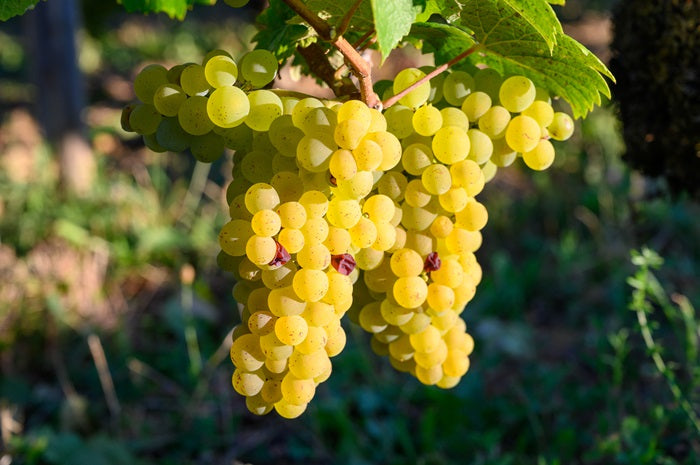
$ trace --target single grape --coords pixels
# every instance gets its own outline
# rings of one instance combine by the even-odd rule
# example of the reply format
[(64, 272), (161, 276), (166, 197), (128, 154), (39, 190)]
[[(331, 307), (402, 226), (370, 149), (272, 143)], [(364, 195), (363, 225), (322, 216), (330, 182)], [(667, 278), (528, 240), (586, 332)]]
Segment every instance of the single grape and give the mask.
[[(394, 78), (393, 89), (395, 95), (407, 88), (414, 84), (425, 76), (425, 73), (416, 68), (406, 68), (399, 72)], [(410, 108), (417, 108), (426, 102), (430, 94), (430, 82), (425, 82), (415, 88), (399, 100), (400, 103)]]
[(187, 95), (184, 92), (181, 87), (175, 84), (167, 83), (162, 85), (154, 92), (153, 99), (153, 103), (157, 110), (164, 116), (172, 117), (177, 115), (180, 105), (187, 99)]
[(499, 97), (501, 105), (509, 111), (513, 113), (518, 113), (529, 107), (535, 101), (536, 90), (534, 85), (531, 80), (523, 76), (511, 76), (502, 83), (499, 92)]
[(443, 120), (441, 111), (431, 105), (424, 105), (416, 110), (412, 118), (412, 122), (415, 132), (424, 136), (431, 136), (437, 132), (443, 125)]
[(470, 140), (466, 132), (461, 128), (454, 126), (448, 126), (438, 130), (433, 139), (432, 144), (432, 149), (435, 156), (438, 160), (444, 163), (449, 164), (455, 163), (466, 158), (470, 150)]
[(204, 68), (203, 66), (196, 64), (190, 64), (182, 72), (180, 76), (180, 85), (187, 95), (192, 96), (198, 95), (199, 96), (205, 95), (209, 91), (211, 87), (207, 81)]
[(529, 116), (519, 115), (510, 120), (505, 133), (505, 139), (508, 145), (516, 152), (527, 152), (532, 150), (536, 147), (540, 140), (541, 130), (537, 121)]
[(147, 66), (138, 73), (134, 80), (134, 91), (138, 99), (147, 104), (153, 103), (153, 97), (156, 91), (160, 86), (168, 83), (167, 70), (162, 65), (156, 64), (152, 64)]
[(446, 76), (443, 85), (443, 94), (444, 98), (449, 104), (457, 107), (461, 106), (463, 102), (470, 93), (474, 91), (475, 85), (474, 78), (469, 73), (462, 71), (453, 71)]
[(227, 86), (216, 89), (209, 97), (206, 103), (206, 107), (209, 118), (213, 123), (222, 128), (229, 128), (237, 126), (244, 122), (250, 111), (250, 105), (248, 97), (242, 90), (236, 87)]
[(553, 163), (555, 156), (555, 151), (551, 142), (547, 140), (540, 140), (534, 149), (523, 153), (523, 160), (528, 167), (534, 170), (540, 171), (548, 168)]
[(563, 141), (569, 139), (573, 133), (574, 129), (574, 124), (572, 118), (568, 114), (561, 112), (554, 113), (552, 123), (547, 128), (551, 138), (559, 141)]
[(245, 124), (255, 131), (266, 132), (270, 129), (270, 126), (274, 120), (281, 116), (283, 112), (283, 106), (281, 100), (275, 93), (268, 90), (256, 90), (248, 94), (248, 98), (250, 106), (249, 112), (245, 119)]
[(277, 74), (278, 68), (278, 61), (274, 54), (267, 50), (260, 49), (251, 51), (244, 55), (240, 62), (240, 74), (243, 80), (247, 81), (254, 87), (259, 88), (263, 87), (273, 80)]
[(157, 130), (163, 118), (154, 105), (148, 104), (137, 104), (132, 110), (129, 115), (129, 124), (132, 130), (142, 135), (147, 135), (154, 134)]
[(208, 59), (204, 67), (205, 78), (211, 87), (216, 88), (234, 85), (238, 76), (238, 68), (235, 62), (230, 56), (224, 55), (217, 55)]

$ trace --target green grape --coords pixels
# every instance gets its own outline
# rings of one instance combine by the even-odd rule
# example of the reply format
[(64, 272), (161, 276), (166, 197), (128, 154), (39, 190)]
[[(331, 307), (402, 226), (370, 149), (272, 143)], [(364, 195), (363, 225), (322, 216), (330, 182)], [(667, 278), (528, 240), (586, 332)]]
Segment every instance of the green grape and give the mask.
[(248, 211), (253, 214), (262, 209), (271, 209), (273, 210), (279, 205), (280, 201), (278, 193), (271, 185), (264, 183), (255, 183), (246, 191), (245, 198), (245, 204)]
[[(425, 73), (416, 68), (406, 68), (401, 71), (395, 76), (393, 86), (393, 91), (395, 95), (414, 84), (425, 76)], [(425, 103), (430, 95), (430, 83), (425, 81), (400, 99), (398, 102), (410, 108), (417, 108)]]
[(211, 163), (219, 159), (223, 155), (224, 149), (224, 141), (222, 137), (212, 131), (206, 134), (197, 136), (192, 136), (190, 143), (190, 150), (195, 158), (200, 162)]
[(264, 382), (264, 378), (260, 374), (242, 371), (241, 369), (236, 369), (232, 377), (232, 385), (238, 393), (244, 396), (253, 396), (260, 392), (261, 389)]
[[(261, 271), (262, 281), (265, 286), (265, 288), (270, 290), (285, 287), (291, 285), (294, 273), (297, 271), (298, 267), (293, 261), (289, 261), (282, 265), (277, 265), (273, 268), (267, 268)], [(255, 266), (254, 265), (251, 261), (251, 266)]]
[(329, 225), (325, 218), (317, 217), (312, 216), (312, 217), (307, 218), (307, 221), (301, 229), (307, 244), (319, 244), (325, 241), (329, 233)]
[(302, 129), (304, 119), (309, 111), (315, 108), (319, 108), (323, 107), (323, 103), (319, 100), (313, 97), (309, 97), (301, 100), (297, 102), (292, 111), (292, 118), (294, 126)]
[[(303, 408), (311, 401), (315, 393), (316, 386), (313, 379), (302, 379), (295, 377), (293, 374), (289, 373), (284, 376), (281, 384), (282, 400), (275, 404), (275, 408), (282, 417), (287, 418), (294, 418), (298, 416), (296, 407)], [(287, 403), (289, 407), (281, 407)]]
[[(423, 207), (413, 207), (405, 203), (402, 207), (402, 213), (401, 224), (406, 228), (410, 230), (421, 231), (430, 227), (430, 226), (437, 216), (434, 208), (429, 204)], [(407, 247), (409, 238), (407, 234)]]
[(133, 128), (129, 125), (129, 118), (133, 109), (139, 104), (131, 103), (123, 107), (120, 117), (120, 123), (123, 130), (127, 132), (134, 132)]
[(270, 142), (281, 154), (287, 157), (296, 157), (296, 148), (299, 142), (304, 135), (301, 130), (294, 126), (291, 115), (283, 115), (273, 120), (270, 125), (268, 134)]
[(454, 226), (451, 220), (447, 216), (441, 215), (436, 217), (430, 227), (430, 233), (437, 238), (442, 239), (448, 236), (452, 230)]
[(255, 150), (246, 154), (240, 162), (241, 168), (241, 173), (246, 179), (252, 183), (261, 183), (269, 180), (273, 175), (272, 165), (271, 161), (272, 157), (272, 153), (256, 151)]
[(540, 126), (536, 120), (528, 116), (523, 115), (519, 115), (510, 120), (505, 135), (505, 139), (508, 145), (516, 152), (527, 152), (533, 150), (537, 145), (540, 140), (541, 131)]
[(262, 132), (268, 131), (272, 122), (277, 118), (283, 114), (283, 106), (279, 97), (273, 92), (266, 90), (257, 90), (248, 94), (248, 98), (250, 103), (250, 109), (244, 123), (254, 130)]
[(222, 228), (219, 234), (219, 244), (222, 250), (229, 255), (234, 256), (241, 256), (245, 255), (245, 249), (247, 241), (254, 234), (249, 222), (244, 220), (236, 219), (225, 224)]
[(303, 193), (303, 184), (301, 179), (295, 172), (287, 171), (276, 171), (275, 168), (274, 157), (272, 166), (274, 174), (270, 181), (270, 183), (278, 193), (281, 202), (297, 201)]
[(507, 143), (505, 138), (501, 138), (493, 141), (493, 152), (491, 157), (490, 162), (494, 163), (497, 167), (505, 167), (509, 166), (514, 162), (517, 157), (517, 153)]
[(453, 71), (446, 76), (443, 85), (443, 95), (445, 100), (451, 105), (459, 108), (468, 95), (475, 90), (475, 85), (474, 78), (469, 73), (462, 71)]
[(282, 227), (298, 229), (304, 225), (307, 219), (306, 211), (303, 205), (296, 201), (289, 201), (280, 205), (276, 212), (279, 215)]
[(385, 132), (387, 128), (386, 120), (383, 114), (378, 110), (373, 108), (369, 108), (371, 117), (370, 125), (367, 131), (371, 133), (376, 132)]
[(277, 320), (274, 327), (275, 334), (282, 343), (292, 346), (294, 346), (302, 342), (306, 337), (308, 333), (308, 325), (305, 319), (299, 315), (280, 316)]
[(256, 335), (248, 333), (242, 335), (234, 340), (230, 349), (230, 356), (233, 363), (237, 368), (251, 372), (257, 370), (263, 366), (265, 356), (261, 350), (260, 343), (260, 338)]
[(239, 125), (244, 122), (250, 111), (250, 103), (247, 95), (243, 91), (236, 87), (229, 87), (218, 88), (211, 94), (206, 102), (206, 108), (208, 116), (213, 123), (222, 128), (231, 128)]
[(462, 210), (467, 204), (469, 197), (465, 189), (461, 187), (452, 187), (446, 192), (438, 196), (439, 202), (442, 208), (448, 212), (453, 213)]
[(383, 152), (381, 146), (369, 138), (366, 138), (361, 140), (357, 147), (352, 152), (356, 162), (358, 170), (363, 171), (370, 171), (378, 169), (383, 160)]
[(346, 199), (354, 199), (359, 200), (364, 198), (372, 191), (374, 183), (372, 173), (368, 171), (358, 171), (353, 177), (347, 180), (338, 180), (336, 194), (339, 197)]
[(512, 113), (518, 113), (529, 107), (535, 101), (536, 90), (534, 85), (531, 80), (523, 76), (511, 76), (502, 83), (499, 93), (500, 104)]
[(361, 208), (357, 200), (351, 199), (345, 199), (334, 197), (328, 204), (328, 210), (326, 216), (329, 223), (334, 226), (341, 228), (348, 229), (355, 225), (362, 215)]
[(167, 70), (162, 66), (158, 64), (152, 64), (147, 66), (138, 73), (134, 80), (134, 91), (138, 99), (147, 104), (153, 103), (153, 97), (157, 89), (162, 85), (168, 83)]
[(153, 134), (143, 135), (143, 139), (145, 146), (149, 148), (152, 151), (158, 153), (163, 153), (169, 150), (158, 144), (156, 136), (154, 132)]
[(413, 111), (409, 108), (403, 105), (394, 105), (385, 111), (384, 115), (387, 123), (387, 130), (398, 138), (403, 139), (407, 137), (413, 133), (413, 124), (412, 126)]
[(249, 0), (224, 0), (224, 3), (232, 7), (237, 8), (243, 7), (249, 3)]
[(154, 105), (148, 104), (137, 104), (132, 110), (129, 115), (128, 121), (132, 130), (142, 135), (149, 135), (156, 132), (162, 120), (162, 116), (157, 110)]
[(493, 162), (489, 160), (481, 166), (482, 170), (484, 174), (485, 182), (488, 182), (487, 183), (492, 180), (495, 176), (497, 172), (497, 168), (498, 168)]
[(448, 191), (451, 186), (451, 178), (449, 170), (445, 165), (439, 164), (433, 164), (425, 169), (421, 175), (421, 181), (426, 190), (433, 195), (439, 195)]
[(548, 168), (553, 163), (555, 156), (555, 151), (553, 146), (549, 140), (540, 140), (535, 148), (531, 151), (523, 152), (522, 156), (523, 160), (528, 167), (534, 170), (540, 171)]
[(179, 123), (177, 118), (173, 117), (171, 118), (163, 118), (155, 134), (158, 144), (170, 151), (175, 152), (181, 152), (186, 150), (189, 146), (193, 137), (183, 130)]
[(206, 64), (213, 58), (219, 56), (224, 56), (230, 58), (232, 58), (231, 54), (226, 51), (222, 49), (213, 49), (206, 53), (201, 63), (202, 66), (206, 67)]
[(488, 213), (484, 205), (475, 200), (470, 199), (462, 210), (458, 211), (455, 215), (457, 225), (469, 231), (477, 231), (482, 229), (486, 225), (488, 218)]
[(476, 161), (469, 159), (457, 163), (450, 166), (450, 172), (453, 186), (463, 187), (466, 191), (469, 197), (473, 197), (480, 193), (484, 186), (484, 174)]
[(371, 132), (364, 137), (378, 144), (382, 152), (382, 160), (378, 168), (381, 171), (386, 171), (392, 169), (400, 162), (402, 153), (401, 143), (395, 135), (386, 131), (380, 131), (376, 132)]
[(394, 298), (398, 304), (405, 308), (414, 308), (418, 307), (424, 303), (427, 297), (427, 284), (421, 277), (415, 276), (410, 276), (408, 277), (402, 277), (398, 278), (393, 287), (392, 292)]
[(281, 227), (281, 220), (278, 214), (272, 210), (264, 209), (256, 212), (251, 219), (251, 227), (256, 235), (267, 237), (271, 237), (277, 234)]
[(492, 139), (498, 139), (504, 136), (506, 128), (511, 117), (510, 112), (502, 106), (495, 105), (488, 109), (478, 120), (478, 128), (484, 133)]
[(238, 68), (235, 62), (230, 56), (224, 55), (217, 55), (208, 59), (204, 67), (205, 78), (211, 87), (216, 88), (235, 85), (238, 74)]
[(337, 114), (331, 109), (324, 107), (319, 107), (317, 108), (312, 108), (307, 112), (304, 115), (303, 119), (298, 127), (307, 135), (311, 136), (322, 135), (334, 135), (334, 129), (337, 123)]
[(328, 290), (328, 277), (323, 271), (319, 270), (305, 269), (303, 268), (298, 270), (293, 279), (293, 288), (295, 293), (303, 300), (309, 302), (314, 302), (319, 300), (325, 295)]
[(203, 66), (196, 64), (191, 64), (183, 70), (180, 76), (180, 85), (187, 95), (192, 96), (198, 95), (200, 96), (205, 95), (209, 91), (211, 87), (207, 81), (204, 68)]
[(380, 310), (380, 302), (372, 302), (362, 307), (358, 316), (360, 325), (365, 331), (372, 333), (379, 333), (383, 331), (387, 328), (388, 324), (387, 322), (383, 317)]
[(493, 152), (493, 143), (490, 137), (479, 129), (471, 128), (467, 132), (470, 142), (470, 146), (469, 153), (467, 158), (479, 164), (483, 164), (490, 159)]
[(437, 130), (441, 128), (443, 124), (442, 114), (438, 109), (429, 104), (420, 107), (415, 112), (412, 118), (412, 124), (415, 131), (417, 133), (424, 136), (431, 136), (437, 132)]
[(547, 128), (551, 138), (559, 141), (563, 141), (569, 139), (573, 133), (574, 129), (574, 124), (572, 118), (568, 114), (561, 112), (554, 113), (552, 123)]
[(424, 262), (420, 254), (414, 250), (407, 248), (403, 248), (396, 251), (391, 255), (390, 262), (391, 271), (398, 277), (405, 277), (418, 276), (423, 272)]
[[(428, 353), (437, 349), (442, 341), (442, 337), (438, 329), (431, 325), (428, 325), (421, 331), (411, 334), (409, 338), (412, 347), (418, 352)], [(427, 295), (427, 288), (426, 293)]]
[(412, 207), (423, 207), (429, 203), (433, 196), (425, 189), (420, 179), (414, 179), (408, 183), (404, 193), (404, 197), (405, 203)]
[(304, 206), (309, 217), (322, 217), (327, 214), (329, 203), (328, 198), (321, 192), (311, 190), (313, 191), (305, 191), (298, 201)]
[(470, 140), (466, 132), (461, 128), (453, 126), (450, 126), (439, 129), (432, 140), (432, 149), (435, 156), (438, 160), (444, 163), (449, 164), (455, 163), (466, 158), (470, 150)]
[(461, 108), (471, 122), (477, 122), (480, 117), (492, 106), (492, 102), (491, 98), (486, 92), (476, 91), (467, 96), (462, 104)]
[(504, 78), (493, 68), (483, 68), (478, 70), (474, 75), (475, 87), (477, 91), (481, 91), (485, 93), (490, 97), (493, 104), (498, 104), (499, 100), (499, 91)]
[(291, 116), (296, 105), (300, 100), (298, 98), (286, 96), (281, 96), (283, 97), (280, 97), (283, 103), (284, 111), (284, 115), (288, 115)]
[(377, 240), (377, 229), (374, 223), (363, 215), (354, 226), (348, 229), (351, 239), (352, 245), (358, 248), (364, 248), (369, 247)]
[(184, 64), (179, 64), (172, 67), (167, 71), (167, 78), (168, 82), (180, 86), (180, 78), (183, 70), (192, 63), (182, 63)]
[(338, 107), (337, 118), (338, 123), (345, 121), (352, 120), (361, 124), (361, 128), (360, 132), (366, 133), (368, 131), (372, 121), (372, 113), (369, 107), (360, 100), (349, 100)]
[(362, 209), (363, 213), (367, 215), (370, 220), (376, 223), (390, 222), (394, 215), (395, 206), (391, 198), (385, 195), (376, 194), (367, 198), (364, 203)]
[(403, 194), (408, 182), (406, 176), (399, 172), (395, 171), (391, 171), (384, 174), (377, 184), (378, 192), (389, 197), (395, 201), (399, 201), (403, 198)]
[(334, 133), (334, 140), (341, 148), (351, 150), (356, 148), (366, 133), (366, 130), (364, 122), (353, 119), (348, 119), (339, 122), (335, 128)]
[(243, 56), (240, 62), (240, 74), (243, 80), (247, 81), (254, 87), (259, 88), (263, 87), (273, 80), (277, 74), (278, 68), (278, 61), (274, 54), (267, 50), (260, 49), (249, 52)]
[(329, 163), (329, 170), (332, 176), (336, 178), (337, 181), (342, 181), (352, 179), (358, 172), (357, 164), (353, 155), (349, 150), (339, 149), (332, 154)]
[(409, 145), (404, 151), (401, 158), (401, 162), (404, 170), (409, 174), (416, 176), (421, 175), (424, 170), (433, 163), (433, 155), (432, 150), (428, 146), (418, 143)]
[(540, 127), (547, 127), (553, 122), (554, 112), (552, 106), (545, 101), (539, 100), (535, 100), (529, 107), (522, 111), (522, 115), (531, 117), (536, 120)]
[[(445, 76), (444, 72), (436, 75), (430, 79), (430, 93), (428, 98), (428, 102), (435, 104), (440, 102), (443, 98), (443, 94), (442, 89)], [(423, 66), (418, 68), (427, 75), (436, 68), (433, 66)]]
[(195, 135), (203, 135), (213, 129), (214, 124), (210, 119), (207, 113), (207, 106), (208, 98), (201, 96), (193, 96), (183, 102), (178, 111), (178, 122), (183, 129), (190, 134)]
[(317, 134), (313, 136), (304, 136), (300, 141), (297, 147), (296, 154), (299, 166), (313, 173), (319, 173), (324, 172), (328, 169), (331, 156), (337, 148), (331, 134)]
[(229, 128), (222, 128), (219, 126), (215, 126), (213, 130), (222, 136), (226, 147), (237, 152), (249, 151), (251, 148), (253, 140), (253, 131), (245, 125), (239, 124), (240, 125)]
[(442, 127), (452, 126), (456, 126), (465, 131), (469, 130), (469, 119), (463, 110), (453, 107), (447, 107), (440, 110), (442, 117)]
[(372, 270), (376, 268), (381, 264), (384, 259), (384, 252), (371, 248), (363, 248), (358, 251), (355, 255), (356, 264), (358, 269), (367, 271)]
[(167, 83), (162, 85), (154, 92), (153, 99), (153, 103), (157, 110), (164, 116), (172, 117), (177, 115), (180, 106), (187, 98), (187, 96), (181, 88), (175, 84)]
[(259, 266), (268, 265), (275, 258), (277, 251), (277, 244), (273, 238), (254, 235), (248, 239), (246, 246), (246, 255), (250, 261)]
[(306, 269), (325, 270), (330, 265), (331, 259), (331, 255), (329, 249), (321, 243), (316, 244), (309, 244), (304, 246), (297, 254), (297, 261), (298, 265)]

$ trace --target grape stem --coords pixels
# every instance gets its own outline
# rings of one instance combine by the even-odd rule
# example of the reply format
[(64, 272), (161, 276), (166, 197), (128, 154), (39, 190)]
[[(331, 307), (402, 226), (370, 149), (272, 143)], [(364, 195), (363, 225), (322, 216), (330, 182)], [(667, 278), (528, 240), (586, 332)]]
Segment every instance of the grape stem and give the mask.
[[(282, 0), (288, 6), (310, 25), (323, 40), (328, 41), (342, 54), (345, 60), (349, 65), (354, 76), (358, 79), (359, 83), (361, 100), (370, 107), (375, 108), (381, 108), (381, 101), (374, 91), (372, 86), (371, 71), (371, 66), (352, 45), (341, 34), (337, 34), (335, 30), (324, 20), (311, 10), (300, 0)], [(348, 13), (352, 12), (356, 7), (354, 4)]]
[(313, 69), (316, 75), (320, 78), (332, 89), (336, 96), (349, 95), (359, 96), (357, 88), (351, 80), (337, 75), (335, 68), (331, 65), (323, 49), (316, 41), (304, 47), (298, 45), (297, 50), (307, 63), (310, 69)]
[(482, 48), (480, 44), (476, 44), (451, 59), (447, 62), (437, 67), (422, 78), (400, 92), (391, 97), (387, 98), (383, 103), (383, 108), (385, 109), (390, 107), (414, 89), (441, 73), (445, 71), (450, 67), (475, 52)]

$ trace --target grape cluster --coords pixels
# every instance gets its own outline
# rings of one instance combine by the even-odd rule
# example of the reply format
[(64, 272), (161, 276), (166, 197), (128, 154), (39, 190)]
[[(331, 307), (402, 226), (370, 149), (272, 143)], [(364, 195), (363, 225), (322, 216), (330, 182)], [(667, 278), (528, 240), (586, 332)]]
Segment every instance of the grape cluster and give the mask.
[(268, 130), (264, 123), (275, 117), (270, 113), (280, 98), (266, 90), (251, 90), (266, 86), (276, 77), (279, 63), (273, 54), (265, 50), (254, 50), (244, 55), (238, 63), (224, 50), (214, 50), (206, 55), (201, 64), (191, 63), (180, 64), (168, 69), (158, 64), (147, 65), (134, 79), (134, 91), (140, 102), (126, 106), (122, 113), (121, 121), (123, 129), (141, 134), (146, 146), (156, 152), (181, 152), (188, 149), (200, 161), (213, 162), (223, 154), (225, 147), (235, 150), (238, 134), (235, 128), (244, 123), (257, 130)]
[[(148, 66), (135, 80), (136, 95), (144, 102), (125, 110), (126, 126), (143, 134), (146, 142), (172, 151), (174, 143), (163, 131), (175, 128), (181, 132), (179, 151), (188, 147), (199, 160), (210, 161), (226, 147), (234, 150), (232, 180), (226, 194), (231, 218), (219, 232), (219, 265), (237, 278), (232, 292), (239, 305), (242, 324), (234, 328), (231, 356), (235, 369), (231, 383), (251, 412), (262, 415), (274, 410), (287, 419), (303, 414), (317, 387), (332, 374), (332, 358), (341, 352), (347, 340), (340, 320), (345, 314), (371, 335), (371, 347), (377, 354), (389, 357), (391, 365), (426, 384), (451, 389), (468, 370), (474, 343), (460, 315), (475, 293), (483, 273), (474, 254), (483, 242), (481, 232), (488, 220), (487, 209), (476, 198), (499, 167), (510, 165), (520, 153), (527, 166), (542, 170), (551, 164), (555, 153), (549, 139), (566, 140), (574, 129), (570, 116), (553, 111), (548, 96), (522, 75), (504, 79), (488, 68), (472, 76), (459, 70), (417, 87), (383, 113), (355, 100), (340, 102), (287, 96), (255, 87), (266, 85), (275, 75), (278, 64), (265, 53), (251, 52), (241, 60), (241, 84), (236, 63), (225, 54), (210, 54), (196, 71), (178, 72)], [(399, 73), (388, 93), (400, 92), (426, 75), (424, 70), (409, 68)], [(151, 114), (163, 118), (154, 124)]]

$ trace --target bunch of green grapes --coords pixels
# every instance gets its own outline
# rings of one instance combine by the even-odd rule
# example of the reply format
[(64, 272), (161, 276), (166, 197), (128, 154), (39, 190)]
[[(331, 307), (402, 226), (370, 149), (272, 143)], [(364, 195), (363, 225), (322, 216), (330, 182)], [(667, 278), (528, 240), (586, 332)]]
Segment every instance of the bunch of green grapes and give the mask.
[[(482, 279), (482, 269), (475, 258), (489, 214), (476, 198), (499, 167), (510, 165), (519, 154), (532, 169), (543, 169), (552, 164), (555, 152), (549, 139), (564, 140), (572, 135), (573, 122), (567, 114), (553, 111), (548, 95), (523, 76), (502, 77), (488, 68), (471, 75), (458, 70), (417, 87), (383, 113), (357, 100), (342, 102), (290, 96), (264, 88), (277, 73), (277, 59), (267, 51), (252, 51), (238, 63), (221, 51), (209, 53), (202, 65), (184, 64), (168, 70), (153, 64), (138, 75), (134, 86), (141, 103), (127, 107), (122, 116), (124, 127), (142, 134), (147, 145), (157, 151), (190, 149), (199, 160), (213, 162), (226, 148), (233, 151), (232, 181), (226, 191), (230, 220), (221, 228), (219, 265), (236, 276), (233, 294), (239, 306), (241, 324), (234, 329), (231, 356), (235, 368), (231, 382), (252, 413), (263, 415), (273, 410), (286, 419), (303, 414), (318, 387), (332, 372), (331, 358), (341, 353), (347, 339), (340, 320), (346, 315), (370, 334), (373, 352), (386, 356), (397, 370), (411, 374), (422, 383), (450, 389), (468, 372), (474, 342), (461, 315)], [(400, 92), (425, 76), (429, 69), (410, 68), (400, 72), (387, 94)]]
[(155, 152), (181, 152), (189, 149), (198, 161), (213, 162), (223, 154), (225, 147), (236, 149), (230, 133), (232, 129), (244, 124), (258, 131), (266, 131), (271, 121), (280, 114), (280, 102), (278, 96), (264, 89), (248, 91), (266, 86), (276, 77), (279, 63), (273, 54), (264, 50), (254, 50), (244, 55), (238, 63), (224, 50), (214, 50), (206, 55), (201, 64), (187, 63), (174, 66), (169, 69), (157, 64), (148, 65), (138, 73), (134, 81), (134, 92), (139, 101), (124, 108), (121, 121), (124, 130), (142, 135), (145, 145)]

